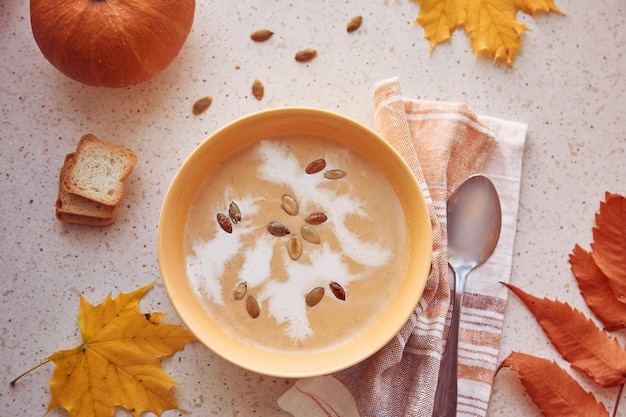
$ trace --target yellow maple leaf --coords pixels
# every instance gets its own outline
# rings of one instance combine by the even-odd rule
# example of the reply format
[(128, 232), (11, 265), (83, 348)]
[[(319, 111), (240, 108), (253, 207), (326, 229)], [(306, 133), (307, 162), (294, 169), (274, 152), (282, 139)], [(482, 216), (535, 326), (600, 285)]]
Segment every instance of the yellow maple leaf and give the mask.
[(439, 43), (449, 40), (453, 32), (459, 28), (464, 28), (469, 35), (471, 43), (476, 54), (484, 54), (492, 56), (495, 61), (506, 61), (509, 66), (513, 63), (515, 56), (521, 45), (520, 39), (522, 32), (528, 30), (526, 25), (516, 19), (516, 12), (521, 11), (535, 17), (538, 12), (561, 12), (552, 0), (412, 0), (420, 5), (419, 14), (415, 22), (424, 28), (424, 35), (430, 42), (431, 52)]
[(163, 411), (177, 408), (176, 399), (170, 390), (176, 383), (161, 367), (160, 359), (181, 350), (189, 342), (195, 340), (194, 336), (180, 326), (160, 323), (163, 313), (139, 313), (139, 302), (152, 285), (151, 284), (126, 294), (122, 293), (113, 299), (110, 293), (100, 305), (94, 306), (81, 296), (78, 319), (83, 343), (72, 349), (59, 351), (50, 356), (44, 363), (51, 361), (57, 365), (49, 382), (52, 396), (47, 411), (57, 407), (67, 409), (69, 417), (111, 417), (118, 406), (130, 411), (137, 417), (143, 412), (151, 412), (160, 415)]

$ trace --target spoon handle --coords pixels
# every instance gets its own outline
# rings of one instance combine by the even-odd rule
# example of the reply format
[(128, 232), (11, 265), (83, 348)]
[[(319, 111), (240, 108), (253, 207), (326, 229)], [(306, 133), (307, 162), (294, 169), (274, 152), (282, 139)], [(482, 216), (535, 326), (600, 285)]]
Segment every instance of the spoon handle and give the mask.
[(461, 308), (463, 297), (466, 277), (471, 269), (459, 268), (459, 270), (455, 270), (455, 296), (450, 327), (446, 346), (441, 360), (437, 388), (432, 417), (456, 417), (457, 405), (457, 397), (458, 339), (459, 328), (461, 313)]

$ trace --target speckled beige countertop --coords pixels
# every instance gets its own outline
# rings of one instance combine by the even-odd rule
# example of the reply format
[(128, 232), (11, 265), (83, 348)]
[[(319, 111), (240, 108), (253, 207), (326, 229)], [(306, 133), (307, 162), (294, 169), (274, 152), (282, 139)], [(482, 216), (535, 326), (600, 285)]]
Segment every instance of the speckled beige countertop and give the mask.
[[(620, 0), (556, 0), (566, 15), (544, 15), (536, 19), (519, 14), (532, 31), (526, 32), (514, 69), (493, 65), (489, 59), (476, 59), (465, 34), (457, 30), (451, 42), (438, 46), (431, 55), (421, 27), (412, 24), (420, 9), (409, 0), (387, 1), (216, 1), (198, 0), (195, 22), (188, 41), (174, 63), (150, 82), (118, 90), (83, 86), (62, 76), (41, 56), (30, 31), (28, 1), (0, 0), (0, 262), (2, 289), (0, 296), (0, 408), (5, 416), (44, 416), (50, 394), (47, 384), (54, 365), (41, 367), (10, 389), (9, 380), (56, 351), (78, 345), (76, 315), (80, 293), (97, 304), (109, 293), (127, 292), (155, 280), (155, 286), (142, 301), (143, 310), (167, 312), (169, 322), (179, 323), (160, 282), (156, 256), (157, 220), (166, 189), (182, 161), (208, 134), (236, 118), (261, 109), (295, 105), (319, 107), (339, 112), (370, 126), (373, 120), (372, 91), (376, 81), (399, 75), (405, 94), (414, 98), (467, 102), (477, 113), (529, 124), (524, 160), (518, 227), (511, 282), (537, 295), (559, 298), (587, 311), (569, 269), (568, 256), (576, 242), (588, 249), (595, 215), (606, 190), (626, 195), (626, 30), (626, 5)], [(115, 226), (98, 228), (61, 225), (53, 217), (59, 170), (65, 154), (73, 150), (80, 136), (89, 132), (132, 148), (140, 158), (127, 184), (126, 198)], [(182, 411), (167, 411), (164, 416), (284, 416), (275, 401), (294, 381), (256, 375), (229, 364), (197, 343), (164, 362), (165, 369), (182, 384), (175, 388)], [(532, 318), (517, 299), (509, 299), (500, 357), (515, 349), (556, 360), (557, 355)], [(541, 416), (512, 371), (497, 375), (489, 416)], [(319, 50), (318, 59), (307, 65), (293, 63), (294, 52), (309, 46)], [(213, 96), (213, 106), (202, 116), (191, 115), (192, 102), (204, 94)], [(254, 44), (248, 34), (264, 26), (276, 32), (270, 43)], [(618, 390), (599, 390), (583, 378), (583, 383), (611, 408)], [(360, 30), (348, 36), (344, 31), (348, 18), (361, 13), (365, 20)], [(266, 96), (261, 102), (251, 96), (250, 85), (256, 77), (265, 82)], [(66, 415), (56, 410), (50, 416)]]

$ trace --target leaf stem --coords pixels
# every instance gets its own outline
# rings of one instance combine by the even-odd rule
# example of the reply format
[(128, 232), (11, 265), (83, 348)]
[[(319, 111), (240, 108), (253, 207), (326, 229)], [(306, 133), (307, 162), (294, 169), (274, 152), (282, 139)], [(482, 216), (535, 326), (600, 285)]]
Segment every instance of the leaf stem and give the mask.
[(9, 385), (14, 386), (16, 382), (24, 376), (44, 365), (51, 361), (49, 360), (51, 359), (46, 359), (46, 360), (31, 368), (21, 374), (12, 380)]
[(624, 391), (624, 384), (620, 385), (618, 393), (614, 407), (613, 413), (613, 417), (617, 417), (617, 413), (619, 406), (621, 397)]

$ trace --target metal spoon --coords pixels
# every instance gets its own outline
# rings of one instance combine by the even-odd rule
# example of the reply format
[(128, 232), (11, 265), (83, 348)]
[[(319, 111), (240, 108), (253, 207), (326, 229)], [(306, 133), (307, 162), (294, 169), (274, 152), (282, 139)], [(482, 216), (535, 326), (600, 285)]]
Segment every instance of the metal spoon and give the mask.
[(446, 347), (442, 357), (432, 417), (456, 417), (457, 403), (457, 363), (459, 326), (464, 289), (467, 275), (475, 268), (487, 260), (493, 252), (499, 239), (501, 227), (501, 210), (500, 201), (494, 185), (488, 178), (482, 175), (473, 175), (458, 187), (449, 198), (447, 204), (448, 262), (452, 268), (455, 276), (454, 299), (452, 303), (452, 318)]

